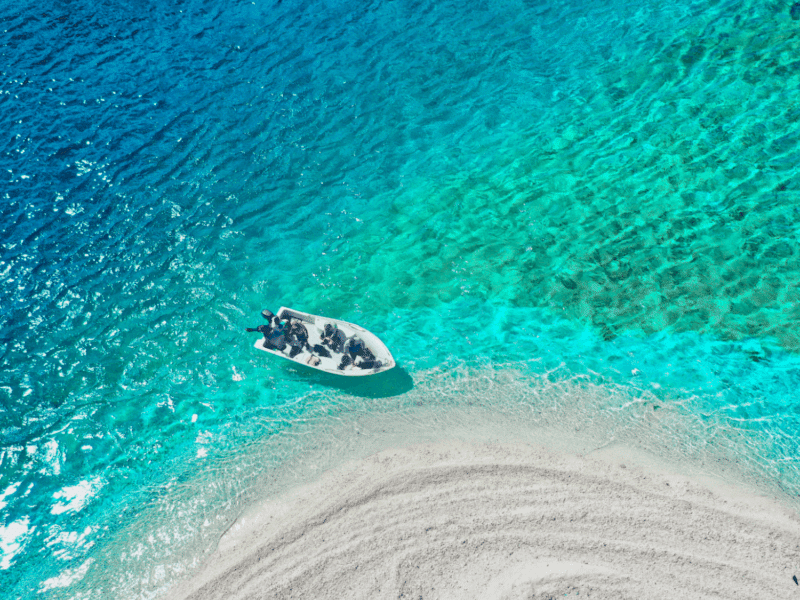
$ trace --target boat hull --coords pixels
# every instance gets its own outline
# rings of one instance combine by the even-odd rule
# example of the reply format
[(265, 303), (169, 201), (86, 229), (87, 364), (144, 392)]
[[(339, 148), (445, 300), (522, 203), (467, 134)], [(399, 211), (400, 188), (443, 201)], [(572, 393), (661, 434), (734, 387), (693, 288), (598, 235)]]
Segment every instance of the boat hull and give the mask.
[[(329, 324), (343, 331), (348, 338), (357, 336), (381, 363), (381, 367), (365, 369), (351, 364), (342, 369), (338, 369), (343, 353), (334, 351), (326, 347), (332, 356), (327, 358), (305, 348), (300, 353), (293, 357), (289, 356), (290, 346), (286, 347), (283, 351), (271, 348), (264, 348), (264, 338), (255, 341), (254, 348), (278, 356), (291, 362), (306, 366), (312, 369), (344, 377), (361, 377), (373, 375), (387, 371), (393, 368), (396, 364), (390, 352), (383, 342), (375, 335), (362, 327), (346, 321), (309, 314), (282, 306), (276, 315), (282, 320), (288, 317), (302, 322), (308, 332), (308, 344), (312, 349), (316, 345), (320, 345), (324, 332), (325, 325)], [(318, 360), (319, 364), (313, 364)]]

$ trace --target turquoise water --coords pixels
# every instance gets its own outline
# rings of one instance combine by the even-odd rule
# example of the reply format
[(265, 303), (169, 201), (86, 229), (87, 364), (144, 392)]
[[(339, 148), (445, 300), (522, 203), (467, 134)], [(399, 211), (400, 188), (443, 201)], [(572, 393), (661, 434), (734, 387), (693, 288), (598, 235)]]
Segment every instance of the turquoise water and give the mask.
[[(668, 457), (736, 468), (765, 488), (797, 499), (800, 362), (800, 25), (783, 2), (371, 2), (197, 2), (9, 3), (0, 10), (0, 117), (5, 125), (0, 168), (0, 586), (7, 598), (154, 598), (201, 561), (235, 517), (258, 499), (318, 471), (304, 455), (325, 456), (325, 465), (377, 443), (378, 429), (343, 441), (341, 434), (371, 416), (421, 432), (446, 429), (453, 411), (477, 408), (503, 414), (524, 428), (558, 424), (603, 441), (624, 440)], [(400, 365), (393, 376), (353, 387), (298, 371), (253, 351), (244, 327), (260, 323), (259, 310), (284, 305), (360, 323), (384, 339)]]

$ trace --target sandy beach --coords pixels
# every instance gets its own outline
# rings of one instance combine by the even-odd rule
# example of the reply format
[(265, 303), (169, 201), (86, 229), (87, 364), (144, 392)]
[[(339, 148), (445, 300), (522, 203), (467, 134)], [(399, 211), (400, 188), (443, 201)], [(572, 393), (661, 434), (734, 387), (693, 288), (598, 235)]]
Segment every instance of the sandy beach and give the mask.
[(194, 576), (175, 588), (170, 597), (193, 600), (263, 598), (539, 599), (571, 597), (606, 599), (800, 598), (800, 520), (795, 511), (774, 500), (719, 481), (682, 475), (629, 448), (612, 446), (580, 456), (530, 444), (448, 441), (388, 449), (325, 472), (321, 477), (268, 502), (239, 519), (222, 538), (216, 551)]

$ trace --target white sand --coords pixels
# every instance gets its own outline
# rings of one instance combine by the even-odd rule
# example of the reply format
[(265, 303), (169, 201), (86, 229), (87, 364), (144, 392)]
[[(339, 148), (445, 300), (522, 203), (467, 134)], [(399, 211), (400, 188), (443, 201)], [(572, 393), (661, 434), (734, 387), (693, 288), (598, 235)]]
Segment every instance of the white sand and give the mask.
[(236, 523), (220, 542), (216, 552), (193, 578), (177, 587), (171, 597), (198, 599), (224, 598), (371, 599), (541, 599), (575, 597), (598, 599), (702, 599), (707, 598), (800, 599), (800, 588), (792, 579), (800, 576), (800, 521), (796, 513), (775, 501), (714, 482), (678, 475), (629, 449), (615, 448), (578, 456), (525, 444), (468, 443), (455, 441), (420, 445), (384, 451), (328, 472), (313, 482), (270, 502)]

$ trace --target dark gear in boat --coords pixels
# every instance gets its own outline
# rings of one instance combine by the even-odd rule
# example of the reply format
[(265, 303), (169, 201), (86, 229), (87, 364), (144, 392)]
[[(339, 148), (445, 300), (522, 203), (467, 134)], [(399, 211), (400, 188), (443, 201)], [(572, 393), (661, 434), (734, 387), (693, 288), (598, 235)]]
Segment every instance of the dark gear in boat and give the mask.
[(258, 332), (263, 333), (266, 338), (268, 334), (271, 330), (270, 326), (266, 325), (261, 325), (256, 328), (249, 328), (251, 327), (246, 328), (247, 333), (248, 332)]
[(344, 370), (347, 366), (351, 365), (353, 361), (352, 360), (348, 354), (343, 354), (341, 360), (340, 364), (337, 367), (338, 370)]
[(345, 352), (355, 361), (356, 357), (360, 357), (365, 360), (374, 360), (375, 358), (374, 354), (369, 350), (363, 340), (357, 337), (351, 337), (345, 345)]
[(335, 352), (343, 352), (346, 339), (346, 334), (331, 324), (326, 324), (324, 327), (324, 334), (322, 340), (322, 344), (326, 345), (331, 348)]
[(318, 355), (327, 358), (331, 358), (331, 354), (325, 347), (320, 344), (313, 345), (312, 351)]
[[(275, 317), (273, 322), (274, 324), (268, 337), (269, 342), (276, 350), (283, 351), (286, 347), (286, 340), (284, 328)], [(265, 340), (265, 348), (266, 344), (267, 340)]]
[(292, 322), (288, 330), (288, 334), (291, 340), (290, 343), (295, 343), (303, 347), (307, 346), (309, 337), (308, 331), (305, 326), (298, 322)]
[[(246, 328), (246, 332), (261, 332), (264, 336), (263, 346), (268, 349), (273, 349), (281, 351), (286, 347), (286, 343), (283, 328), (279, 325), (274, 325), (261, 325), (256, 328)], [(277, 319), (275, 319), (274, 323), (277, 323)]]
[(311, 351), (308, 341), (309, 336), (306, 327), (299, 322), (291, 322), (289, 317), (287, 317), (288, 328), (287, 329), (287, 340), (291, 348), (290, 353), (290, 357), (293, 358), (307, 348)]
[(356, 364), (356, 366), (362, 369), (377, 369), (382, 366), (382, 362), (379, 360), (363, 360)]

